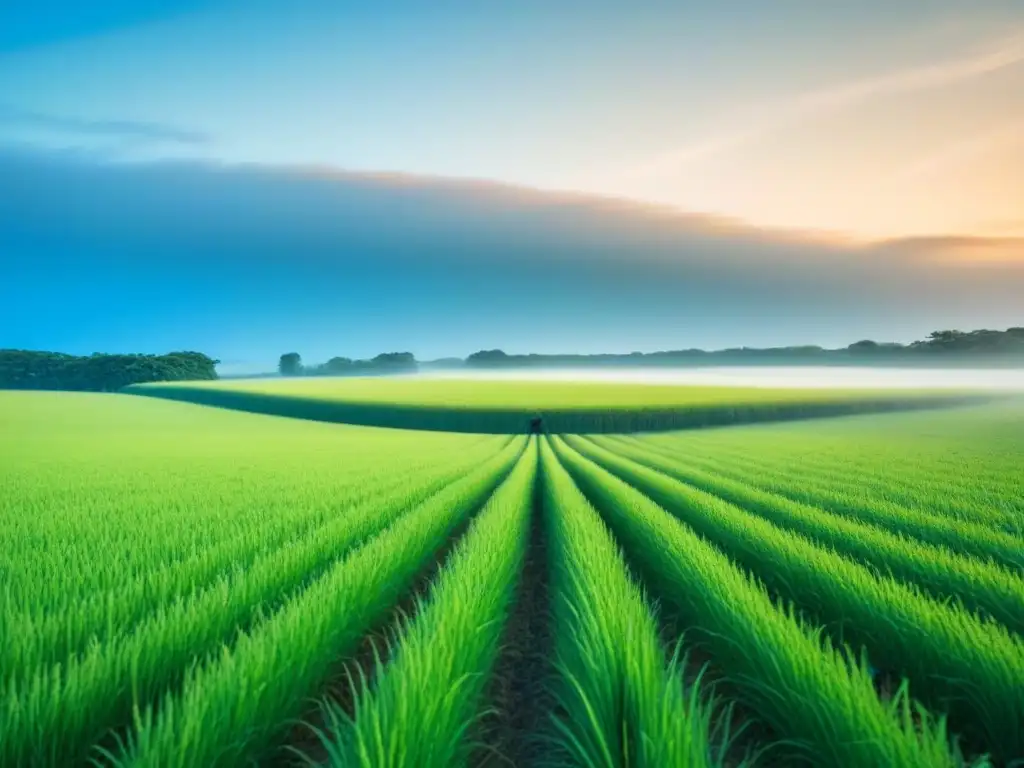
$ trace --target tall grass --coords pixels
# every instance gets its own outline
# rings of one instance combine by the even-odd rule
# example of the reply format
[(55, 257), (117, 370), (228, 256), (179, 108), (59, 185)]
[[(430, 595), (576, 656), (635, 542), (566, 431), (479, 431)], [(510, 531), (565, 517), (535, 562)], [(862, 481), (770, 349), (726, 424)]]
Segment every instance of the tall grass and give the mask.
[(970, 407), (937, 412), (848, 418), (817, 422), (755, 426), (685, 435), (647, 435), (642, 442), (671, 450), (677, 456), (713, 472), (739, 472), (759, 486), (769, 483), (800, 492), (806, 487), (834, 492), (851, 503), (851, 514), (875, 511), (882, 522), (892, 513), (902, 510), (939, 521), (952, 520), (1024, 535), (1024, 475), (1018, 471), (1024, 444), (1024, 409), (1019, 404), (1007, 403), (996, 406)]
[(631, 459), (680, 481), (745, 509), (783, 528), (795, 531), (849, 558), (871, 565), (901, 581), (920, 586), (939, 599), (949, 599), (961, 602), (966, 608), (994, 618), (1018, 634), (1024, 634), (1024, 578), (1007, 568), (961, 555), (947, 548), (927, 545), (881, 529), (753, 488), (745, 484), (696, 469), (648, 450), (622, 445), (606, 446), (618, 455)]
[(386, 667), (378, 669), (372, 688), (363, 689), (351, 719), (335, 701), (326, 706), (328, 727), (321, 735), (330, 766), (374, 768), (454, 768), (468, 765), (474, 747), (473, 732), (482, 712), (484, 690), (498, 655), (501, 637), (525, 555), (537, 466), (537, 447), (535, 438), (516, 468), (483, 509), (438, 576), (427, 602), (421, 605), (414, 620), (396, 640), (396, 658)]
[(448, 483), (496, 456), (508, 441), (306, 424), (115, 396), (21, 393), (15, 398), (0, 393), (0, 414), (19, 431), (13, 444), (5, 430), (0, 437), (0, 533), (10, 543), (0, 563), (0, 660), (0, 765), (77, 765), (85, 762), (110, 731), (130, 725), (134, 706), (144, 707), (179, 685), (189, 669), (231, 644), (240, 630), (253, 631), (352, 550)]
[(679, 611), (738, 697), (782, 738), (791, 758), (816, 764), (853, 768), (949, 766), (957, 763), (947, 744), (944, 722), (913, 706), (902, 688), (891, 705), (880, 703), (865, 664), (857, 663), (797, 617), (794, 612), (781, 610), (759, 583), (734, 565), (725, 555), (634, 488), (556, 439), (557, 452), (582, 490), (594, 501), (645, 576)]
[[(0, 766), (85, 766), (89, 762), (144, 767), (276, 765), (285, 747), (306, 743), (296, 722), (343, 678), (346, 665), (451, 551), (412, 618), (401, 623), (386, 661), (358, 688), (353, 708), (326, 707), (324, 745), (334, 766), (468, 766), (490, 747), (483, 716), (503, 637), (516, 636), (520, 611), (535, 610), (538, 599), (515, 604), (517, 625), (506, 627), (531, 542), (544, 552), (543, 648), (523, 673), (551, 662), (550, 686), (529, 716), (552, 707), (546, 736), (565, 763), (602, 768), (733, 764), (753, 752), (767, 764), (948, 767), (987, 751), (999, 766), (1024, 758), (1024, 410), (1004, 406), (642, 436), (524, 437), (410, 432), (256, 416), (145, 397), (61, 393), (0, 393)], [(599, 429), (653, 425), (661, 412), (688, 418), (747, 418), (805, 407), (863, 406), (849, 394), (465, 382), (272, 382), (245, 395), (435, 419), (453, 414), (475, 428), (495, 414), (517, 429), (543, 405), (546, 428), (588, 424)], [(723, 730), (745, 716), (761, 722), (737, 734)], [(736, 705), (719, 710), (703, 680)], [(649, 594), (672, 610), (662, 625)], [(678, 656), (669, 629), (685, 632)], [(532, 684), (507, 699), (520, 707)], [(532, 522), (531, 509), (539, 499), (545, 513)]]
[(249, 534), (280, 517), (302, 516), (305, 509), (329, 515), (343, 507), (347, 495), (403, 472), (404, 467), (437, 465), (435, 459), (456, 460), (459, 453), (490, 440), (497, 451), (503, 438), (389, 431), (265, 418), (178, 403), (121, 396), (72, 393), (0, 392), (0, 548), (4, 550), (1, 599), (20, 610), (70, 611), (98, 590), (121, 590), (127, 580), (147, 576), (160, 566), (174, 566), (235, 535)]
[(243, 634), (211, 663), (194, 668), (186, 677), (180, 694), (168, 694), (157, 707), (138, 712), (135, 730), (116, 762), (120, 766), (187, 768), (194, 766), (240, 767), (268, 757), (293, 720), (301, 715), (307, 700), (314, 695), (367, 631), (383, 620), (456, 527), (482, 504), (508, 473), (523, 450), (519, 440), (497, 457), (395, 521), (387, 530), (347, 556), (310, 587), (249, 634)]
[(711, 727), (712, 704), (702, 701), (698, 683), (684, 689), (682, 675), (687, 659), (670, 653), (666, 664), (666, 650), (661, 646), (652, 609), (629, 574), (620, 551), (602, 522), (544, 441), (542, 446), (543, 488), (554, 558), (552, 579), (557, 662), (560, 682), (556, 689), (560, 710), (555, 717), (561, 744), (574, 763), (589, 768), (653, 768), (721, 765), (729, 742), (727, 710), (719, 721), (721, 729)]
[[(0, 680), (23, 683), (35, 676), (52, 678), (52, 665), (62, 665), (65, 682), (103, 654), (112, 661), (119, 656), (146, 667), (145, 657), (157, 655), (162, 676), (175, 671), (175, 657), (184, 661), (227, 636), (237, 626), (244, 626), (277, 605), (338, 557), (384, 527), (389, 521), (496, 454), (495, 445), (467, 452), (454, 463), (409, 467), (376, 483), (364, 476), (362, 487), (353, 487), (343, 499), (307, 517), (301, 507), (289, 507), (273, 518), (254, 517), (252, 526), (183, 560), (155, 567), (152, 573), (126, 580), (120, 589), (99, 590), (81, 598), (73, 611), (42, 603), (30, 611), (7, 610), (3, 621), (10, 639), (0, 647)], [(164, 651), (173, 636), (176, 653)], [(102, 566), (103, 550), (96, 554), (98, 568)]]
[[(1024, 569), (1024, 513), (1019, 521), (994, 511), (994, 504), (1012, 502), (1016, 493), (1011, 485), (983, 495), (974, 490), (969, 512), (961, 509), (952, 514), (940, 511), (954, 491), (940, 486), (950, 476), (933, 467), (916, 473), (902, 461), (877, 459), (874, 468), (862, 474), (863, 483), (849, 487), (834, 480), (827, 467), (842, 465), (843, 457), (837, 456), (811, 480), (802, 478), (787, 467), (764, 468), (745, 456), (727, 458), (691, 445), (680, 437), (671, 443), (656, 442), (647, 437), (642, 440), (610, 438), (599, 443), (613, 449), (617, 446), (641, 447), (678, 460), (685, 460), (687, 465), (723, 479), (738, 481), (796, 502), (819, 507), (859, 522), (863, 522), (926, 543), (947, 548), (1015, 570)], [(866, 485), (872, 477), (883, 478), (885, 483), (876, 492), (867, 493)], [(917, 487), (912, 506), (905, 506), (890, 497), (910, 498), (909, 490)], [(958, 481), (960, 494), (974, 484), (969, 473)]]
[(787, 531), (718, 498), (585, 441), (575, 440), (572, 446), (679, 517), (686, 524), (761, 578), (774, 593), (797, 603), (808, 615), (825, 624), (833, 636), (868, 650), (872, 663), (883, 672), (908, 677), (918, 697), (938, 711), (948, 712), (950, 725), (974, 744), (984, 744), (999, 761), (1024, 756), (1024, 642), (997, 623), (981, 619), (957, 605), (932, 600), (916, 588), (889, 578), (791, 531)]

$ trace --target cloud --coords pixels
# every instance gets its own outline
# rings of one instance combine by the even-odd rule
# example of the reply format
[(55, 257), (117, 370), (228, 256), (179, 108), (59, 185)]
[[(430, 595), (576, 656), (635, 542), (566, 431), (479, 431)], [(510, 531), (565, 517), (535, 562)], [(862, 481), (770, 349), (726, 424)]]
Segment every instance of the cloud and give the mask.
[(627, 172), (626, 176), (642, 176), (655, 175), (676, 169), (692, 162), (716, 156), (752, 142), (765, 135), (812, 117), (843, 110), (879, 97), (939, 89), (998, 72), (1024, 62), (1024, 29), (994, 42), (984, 52), (939, 60), (928, 64), (892, 71), (881, 75), (857, 79), (802, 93), (755, 109), (743, 128), (722, 134), (659, 154), (648, 162)]
[(963, 267), (981, 267), (987, 264), (1006, 264), (1024, 266), (1024, 237), (1012, 236), (1000, 236), (936, 235), (934, 236), (912, 237), (876, 242), (868, 247), (869, 252), (887, 257), (894, 255), (923, 265), (943, 263)]
[(981, 221), (977, 223), (977, 230), (979, 231), (991, 233), (995, 235), (1016, 235), (1024, 238), (1024, 218), (997, 219)]
[(323, 339), (324, 354), (370, 355), (385, 349), (411, 349), (426, 356), (445, 356), (498, 345), (529, 350), (653, 349), (789, 343), (847, 343), (858, 338), (914, 338), (937, 327), (1006, 327), (1020, 324), (1020, 296), (1024, 294), (1024, 252), (1016, 259), (968, 261), (976, 253), (1010, 253), (1022, 243), (1014, 239), (935, 237), (861, 244), (811, 233), (762, 229), (738, 222), (604, 198), (550, 193), (486, 182), (301, 168), (220, 165), (197, 162), (97, 163), (80, 154), (0, 150), (0, 247), (8, 278), (0, 286), (0, 345), (93, 349), (161, 346), (209, 349), (222, 359), (267, 359), (312, 337)]
[(68, 134), (78, 137), (91, 137), (190, 145), (202, 145), (210, 142), (211, 138), (206, 134), (159, 123), (125, 120), (94, 120), (55, 115), (17, 108), (0, 104), (0, 126), (6, 125), (21, 128)]
[[(252, 254), (273, 254), (272, 244), (287, 243), (313, 259), (325, 250), (354, 264), (375, 258), (418, 260), (422, 250), (408, 247), (417, 238), (436, 246), (431, 258), (472, 268), (481, 264), (626, 263), (635, 268), (762, 272), (831, 270), (897, 254), (905, 264), (962, 251), (1017, 252), (1022, 242), (1013, 236), (982, 237), (943, 234), (876, 241), (855, 240), (837, 233), (756, 226), (734, 218), (686, 212), (667, 206), (575, 192), (552, 192), (486, 180), (345, 171), (333, 168), (166, 160), (161, 162), (101, 162), (102, 154), (77, 151), (45, 152), (26, 148), (0, 147), (0, 218), (8, 227), (35, 226), (46, 230), (55, 219), (62, 222), (61, 231), (112, 244), (120, 242), (188, 242), (196, 246), (252, 247)], [(337, 249), (337, 245), (360, 243), (360, 248)]]
[(896, 183), (927, 178), (950, 169), (964, 166), (976, 159), (999, 149), (1003, 149), (1019, 145), (1024, 146), (1024, 116), (1018, 115), (1002, 121), (995, 127), (956, 139), (937, 150), (897, 170), (887, 178), (887, 182)]

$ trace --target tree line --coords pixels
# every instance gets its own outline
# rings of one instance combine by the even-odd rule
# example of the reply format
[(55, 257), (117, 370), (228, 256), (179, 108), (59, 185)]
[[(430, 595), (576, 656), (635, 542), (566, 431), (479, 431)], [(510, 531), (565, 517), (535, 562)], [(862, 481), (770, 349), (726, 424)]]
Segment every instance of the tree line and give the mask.
[[(690, 349), (645, 353), (580, 355), (508, 354), (499, 349), (482, 350), (469, 355), (463, 364), (474, 367), (581, 365), (678, 365), (728, 362), (791, 364), (814, 362), (872, 363), (886, 361), (907, 362), (937, 360), (1019, 359), (1024, 363), (1024, 326), (1000, 331), (983, 329), (967, 332), (947, 330), (933, 332), (925, 339), (906, 344), (862, 340), (836, 350), (811, 345), (763, 348), (742, 347), (719, 350)], [(217, 379), (216, 366), (220, 361), (195, 351), (181, 351), (160, 355), (95, 353), (86, 357), (47, 351), (0, 349), (0, 389), (61, 390), (111, 392), (135, 383)], [(384, 375), (416, 372), (420, 365), (411, 352), (382, 353), (370, 359), (332, 358), (321, 364), (305, 365), (297, 352), (280, 355), (278, 373), (284, 376)]]
[(205, 380), (217, 379), (216, 365), (220, 362), (199, 352), (182, 351), (161, 355), (137, 354), (97, 354), (78, 356), (56, 352), (4, 349), (0, 353), (0, 389), (113, 392), (131, 384), (164, 381)]
[(499, 349), (481, 350), (466, 357), (466, 365), (478, 367), (577, 365), (662, 365), (719, 362), (783, 363), (834, 362), (926, 361), (940, 358), (946, 360), (1019, 357), (1024, 361), (1024, 327), (1013, 327), (1004, 331), (978, 330), (967, 332), (948, 330), (932, 332), (926, 339), (906, 344), (861, 340), (843, 348), (831, 349), (810, 345), (763, 348), (742, 347), (708, 351), (696, 348), (648, 353), (576, 355), (526, 354), (518, 355), (508, 354)]
[(419, 366), (412, 352), (382, 353), (371, 359), (352, 359), (344, 357), (334, 357), (324, 363), (315, 365), (304, 365), (300, 353), (293, 352), (280, 355), (278, 371), (282, 376), (332, 376), (415, 373)]

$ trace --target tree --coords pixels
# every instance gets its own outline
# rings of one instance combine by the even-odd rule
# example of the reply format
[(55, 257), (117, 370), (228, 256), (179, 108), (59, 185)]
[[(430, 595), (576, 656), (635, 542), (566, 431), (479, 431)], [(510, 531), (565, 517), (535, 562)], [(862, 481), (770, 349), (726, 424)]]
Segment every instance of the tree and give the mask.
[(862, 352), (867, 353), (877, 352), (879, 345), (876, 341), (866, 339), (851, 344), (847, 347), (848, 351), (858, 353)]
[(282, 376), (297, 376), (302, 374), (303, 369), (301, 355), (295, 352), (291, 352), (280, 355), (278, 368), (279, 372)]
[(374, 357), (371, 362), (373, 367), (388, 370), (414, 370), (418, 367), (413, 353), (407, 352), (397, 352), (395, 353), (381, 353)]
[(345, 357), (337, 356), (328, 360), (324, 365), (325, 373), (329, 375), (342, 375), (351, 372), (354, 366), (354, 361)]
[(509, 355), (502, 350), (498, 349), (483, 350), (470, 354), (466, 359), (467, 364), (471, 365), (488, 366), (505, 364), (509, 362)]
[(42, 351), (14, 350), (0, 350), (0, 388), (13, 389), (89, 391), (116, 391), (129, 384), (164, 381), (209, 380), (218, 378), (215, 367), (218, 361), (201, 353), (186, 351), (160, 355), (132, 354), (95, 354), (87, 356), (78, 356)]

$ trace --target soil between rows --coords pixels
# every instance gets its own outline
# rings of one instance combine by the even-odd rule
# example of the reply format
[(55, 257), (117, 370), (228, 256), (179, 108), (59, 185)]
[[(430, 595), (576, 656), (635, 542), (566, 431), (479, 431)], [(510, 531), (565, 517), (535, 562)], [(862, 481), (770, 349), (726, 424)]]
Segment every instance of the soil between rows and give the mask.
[(294, 768), (308, 764), (296, 752), (317, 763), (325, 763), (328, 758), (327, 749), (314, 729), (323, 730), (326, 724), (325, 714), (321, 705), (324, 700), (334, 701), (350, 718), (354, 713), (358, 694), (364, 680), (371, 690), (378, 670), (385, 669), (399, 647), (404, 627), (413, 622), (428, 599), (434, 582), (474, 520), (492, 496), (493, 490), (449, 535), (435, 551), (429, 562), (416, 577), (411, 587), (383, 621), (364, 635), (357, 649), (338, 664), (335, 672), (321, 689), (318, 696), (300, 722), (293, 727), (276, 753), (260, 764), (269, 768)]
[(543, 765), (550, 749), (546, 735), (553, 703), (548, 682), (554, 671), (552, 662), (554, 643), (551, 626), (548, 553), (545, 514), (542, 502), (542, 470), (538, 463), (529, 533), (529, 541), (515, 598), (502, 639), (502, 650), (494, 669), (484, 702), (489, 709), (470, 738), (478, 744), (469, 762), (475, 768), (523, 767)]

